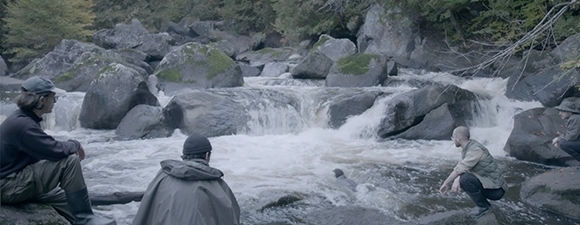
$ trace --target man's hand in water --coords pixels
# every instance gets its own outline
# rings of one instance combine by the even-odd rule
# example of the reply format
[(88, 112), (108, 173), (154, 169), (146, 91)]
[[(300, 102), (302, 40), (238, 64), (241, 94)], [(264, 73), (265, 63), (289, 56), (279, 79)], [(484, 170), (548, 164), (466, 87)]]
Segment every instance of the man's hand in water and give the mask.
[(449, 185), (448, 185), (444, 183), (440, 188), (439, 191), (440, 194), (443, 195), (449, 190)]

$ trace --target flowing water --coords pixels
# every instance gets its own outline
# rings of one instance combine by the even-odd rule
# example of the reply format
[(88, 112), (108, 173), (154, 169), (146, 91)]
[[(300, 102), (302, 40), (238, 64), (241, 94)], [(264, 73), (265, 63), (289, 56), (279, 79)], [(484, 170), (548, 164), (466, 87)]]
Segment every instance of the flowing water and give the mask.
[[(377, 99), (373, 107), (360, 115), (349, 118), (346, 123), (338, 129), (327, 128), (326, 102), (318, 97), (325, 88), (322, 81), (302, 81), (282, 78), (246, 78), (246, 88), (275, 89), (295, 96), (301, 100), (299, 110), (294, 107), (269, 107), (267, 103), (250, 113), (253, 119), (244, 130), (240, 130), (238, 134), (210, 138), (214, 149), (210, 164), (226, 173), (224, 178), (235, 194), (241, 207), (243, 224), (299, 224), (304, 215), (311, 211), (338, 206), (353, 205), (374, 208), (403, 221), (410, 221), (433, 213), (474, 207), (466, 194), (442, 196), (438, 195), (438, 188), (460, 158), (460, 149), (453, 146), (452, 141), (400, 140), (378, 141), (375, 134), (389, 96)], [(159, 169), (159, 161), (166, 159), (179, 159), (182, 144), (186, 137), (177, 130), (172, 137), (147, 140), (119, 141), (113, 131), (92, 130), (80, 128), (78, 117), (84, 93), (68, 93), (56, 102), (54, 113), (47, 116), (45, 124), (48, 133), (61, 140), (76, 139), (82, 143), (88, 156), (82, 163), (84, 174), (90, 191), (94, 193), (110, 193), (116, 191), (143, 191)], [(506, 156), (503, 147), (512, 129), (514, 115), (523, 110), (542, 106), (536, 102), (521, 102), (509, 100), (503, 95), (507, 80), (496, 78), (477, 78), (467, 80), (443, 73), (430, 73), (420, 74), (404, 71), (400, 78), (436, 80), (443, 83), (449, 83), (491, 97), (480, 102), (479, 116), (471, 121), (472, 137), (486, 145), (492, 154), (506, 170), (510, 189), (504, 199), (494, 202), (505, 215), (497, 219), (503, 224), (573, 224), (560, 216), (546, 213), (522, 203), (519, 197), (519, 190), (521, 183), (532, 176), (549, 169), (543, 166), (519, 161)], [(116, 219), (120, 225), (130, 224), (140, 204), (135, 202), (123, 205), (95, 206), (97, 212)], [(332, 170), (336, 168), (344, 169), (346, 175), (359, 183), (356, 192), (351, 192), (337, 185)], [(264, 209), (262, 207), (287, 194), (303, 196), (302, 200), (290, 204)], [(397, 87), (373, 87), (356, 89), (362, 91), (378, 89), (398, 93), (414, 89), (405, 85)], [(0, 113), (5, 114), (14, 108), (13, 104), (6, 104), (0, 106)], [(161, 93), (159, 99), (163, 106), (172, 98)]]

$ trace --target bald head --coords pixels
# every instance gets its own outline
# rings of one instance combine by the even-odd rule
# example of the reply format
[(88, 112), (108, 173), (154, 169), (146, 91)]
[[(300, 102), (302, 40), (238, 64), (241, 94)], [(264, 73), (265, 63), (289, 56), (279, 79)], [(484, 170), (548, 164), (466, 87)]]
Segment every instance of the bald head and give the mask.
[(470, 139), (470, 135), (469, 130), (467, 127), (463, 126), (458, 126), (460, 127), (455, 128), (453, 132), (453, 137), (459, 141), (467, 141)]

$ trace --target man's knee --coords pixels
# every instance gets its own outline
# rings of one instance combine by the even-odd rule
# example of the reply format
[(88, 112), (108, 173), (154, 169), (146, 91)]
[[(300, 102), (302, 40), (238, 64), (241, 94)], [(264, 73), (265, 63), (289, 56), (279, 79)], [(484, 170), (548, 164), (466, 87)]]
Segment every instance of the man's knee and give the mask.
[(560, 148), (564, 150), (574, 150), (575, 152), (579, 152), (580, 150), (580, 141), (576, 141), (560, 140), (559, 143)]
[(62, 160), (64, 161), (66, 165), (80, 165), (80, 161), (79, 157), (75, 154), (72, 154)]

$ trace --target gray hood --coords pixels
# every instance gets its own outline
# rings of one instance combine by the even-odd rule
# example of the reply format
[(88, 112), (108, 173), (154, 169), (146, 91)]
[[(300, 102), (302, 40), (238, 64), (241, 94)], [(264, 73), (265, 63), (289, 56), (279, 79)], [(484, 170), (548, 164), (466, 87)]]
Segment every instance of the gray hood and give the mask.
[(209, 166), (205, 160), (197, 159), (193, 160), (182, 160), (184, 161), (176, 160), (165, 160), (161, 162), (162, 171), (169, 175), (180, 179), (193, 181), (200, 180), (214, 180), (219, 179), (223, 176), (223, 172), (215, 168)]

